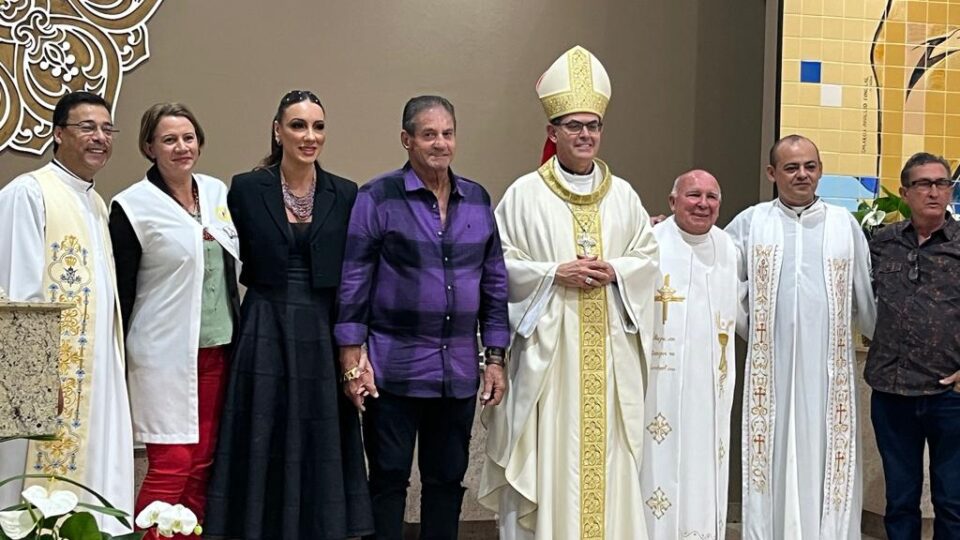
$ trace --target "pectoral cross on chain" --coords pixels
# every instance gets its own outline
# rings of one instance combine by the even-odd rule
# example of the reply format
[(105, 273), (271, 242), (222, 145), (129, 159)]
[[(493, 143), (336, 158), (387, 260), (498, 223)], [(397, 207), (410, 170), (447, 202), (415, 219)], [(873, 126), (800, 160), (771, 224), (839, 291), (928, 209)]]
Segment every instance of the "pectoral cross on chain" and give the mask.
[(597, 243), (586, 231), (580, 233), (578, 237), (577, 243), (582, 250), (582, 255), (588, 257), (592, 256), (592, 251)]
[(661, 288), (656, 290), (655, 301), (662, 303), (662, 319), (664, 323), (667, 321), (668, 315), (669, 304), (672, 303), (682, 302), (685, 298), (676, 294), (676, 290), (670, 287), (670, 275), (666, 274)]

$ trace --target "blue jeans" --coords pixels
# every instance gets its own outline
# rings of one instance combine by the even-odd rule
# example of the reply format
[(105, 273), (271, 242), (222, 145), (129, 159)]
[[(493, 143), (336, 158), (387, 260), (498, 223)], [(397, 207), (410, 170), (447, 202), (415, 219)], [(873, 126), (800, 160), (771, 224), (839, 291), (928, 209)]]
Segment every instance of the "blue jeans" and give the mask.
[(920, 506), (923, 478), (923, 458), (925, 442), (929, 447), (930, 461), (931, 495), (935, 513), (934, 534), (936, 539), (960, 539), (960, 393), (949, 390), (941, 394), (926, 396), (905, 396), (873, 391), (871, 401), (871, 416), (884, 471), (886, 491), (886, 514), (884, 519), (887, 535), (890, 540), (919, 540), (921, 536), (921, 515)]

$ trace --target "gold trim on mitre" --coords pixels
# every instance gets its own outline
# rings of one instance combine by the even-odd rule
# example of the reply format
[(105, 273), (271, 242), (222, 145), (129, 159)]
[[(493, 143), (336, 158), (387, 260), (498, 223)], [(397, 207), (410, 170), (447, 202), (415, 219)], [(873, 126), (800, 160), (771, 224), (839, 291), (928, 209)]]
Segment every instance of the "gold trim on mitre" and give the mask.
[(606, 70), (595, 56), (581, 46), (575, 46), (566, 52), (550, 66), (537, 83), (537, 92), (547, 117), (551, 120), (569, 114), (581, 112), (594, 113), (602, 118), (609, 101), (611, 93), (610, 81)]

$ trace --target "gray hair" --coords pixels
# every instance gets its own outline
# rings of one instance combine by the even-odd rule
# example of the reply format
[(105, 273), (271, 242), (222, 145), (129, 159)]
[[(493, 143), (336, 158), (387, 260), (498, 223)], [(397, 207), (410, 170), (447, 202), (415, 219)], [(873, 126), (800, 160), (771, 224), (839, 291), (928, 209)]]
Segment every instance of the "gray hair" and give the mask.
[(952, 180), (954, 175), (952, 168), (949, 163), (944, 157), (925, 152), (919, 152), (912, 155), (906, 162), (901, 172), (900, 177), (901, 185), (905, 187), (910, 187), (909, 182), (910, 171), (914, 168), (920, 166), (935, 163), (942, 165)]
[(411, 135), (415, 135), (417, 126), (415, 120), (420, 113), (434, 108), (442, 108), (448, 112), (453, 120), (455, 130), (456, 128), (456, 120), (454, 107), (450, 101), (440, 96), (432, 95), (425, 95), (412, 98), (404, 105), (402, 120), (402, 130)]

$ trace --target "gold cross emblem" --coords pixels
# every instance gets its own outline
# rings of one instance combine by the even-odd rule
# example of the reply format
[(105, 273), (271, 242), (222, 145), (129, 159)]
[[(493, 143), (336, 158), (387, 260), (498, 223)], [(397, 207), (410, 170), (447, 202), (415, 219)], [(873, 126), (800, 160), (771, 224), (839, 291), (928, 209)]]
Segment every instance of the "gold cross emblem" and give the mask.
[(666, 274), (661, 288), (656, 291), (655, 302), (659, 302), (662, 303), (662, 316), (663, 322), (667, 322), (669, 303), (676, 303), (685, 300), (685, 297), (676, 295), (676, 290), (670, 287), (670, 275)]
[(654, 516), (659, 520), (665, 515), (672, 504), (667, 497), (665, 492), (659, 487), (653, 492), (651, 497), (645, 501), (646, 506), (650, 508)]

